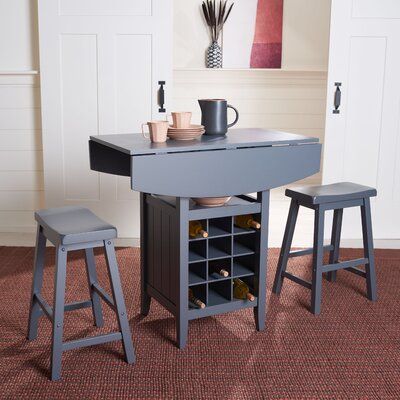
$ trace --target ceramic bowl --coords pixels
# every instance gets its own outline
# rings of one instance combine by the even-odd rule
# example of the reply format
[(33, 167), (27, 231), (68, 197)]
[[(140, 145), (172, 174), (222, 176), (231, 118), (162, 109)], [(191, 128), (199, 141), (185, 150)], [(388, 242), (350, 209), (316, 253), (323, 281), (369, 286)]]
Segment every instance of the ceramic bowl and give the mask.
[(196, 204), (200, 206), (213, 207), (222, 206), (228, 202), (231, 198), (231, 196), (227, 196), (229, 197), (213, 197), (197, 198), (193, 198), (193, 200)]

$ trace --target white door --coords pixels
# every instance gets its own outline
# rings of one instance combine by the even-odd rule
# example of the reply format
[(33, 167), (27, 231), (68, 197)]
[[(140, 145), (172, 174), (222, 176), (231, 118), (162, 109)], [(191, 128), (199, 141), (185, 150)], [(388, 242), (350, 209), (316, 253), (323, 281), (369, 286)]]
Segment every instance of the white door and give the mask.
[[(326, 131), (324, 153), (323, 176), (324, 184), (340, 181), (350, 181), (376, 187), (379, 195), (373, 202), (374, 238), (391, 239), (400, 238), (400, 52), (400, 0), (332, 0), (331, 34), (328, 78)], [(343, 238), (361, 238), (360, 214), (358, 210), (346, 210), (344, 216)], [(336, 81), (341, 84), (342, 99), (338, 114), (333, 114), (335, 86)]]
[(120, 237), (139, 237), (139, 205), (138, 194), (131, 192), (128, 178), (116, 177), (91, 171), (89, 165), (88, 141), (90, 135), (139, 132), (141, 123), (153, 119), (165, 119), (165, 113), (159, 113), (158, 97), (159, 81), (166, 81), (166, 107), (170, 105), (172, 81), (172, 0), (39, 0), (39, 27), (42, 115), (46, 207), (78, 204), (88, 207), (118, 228)]

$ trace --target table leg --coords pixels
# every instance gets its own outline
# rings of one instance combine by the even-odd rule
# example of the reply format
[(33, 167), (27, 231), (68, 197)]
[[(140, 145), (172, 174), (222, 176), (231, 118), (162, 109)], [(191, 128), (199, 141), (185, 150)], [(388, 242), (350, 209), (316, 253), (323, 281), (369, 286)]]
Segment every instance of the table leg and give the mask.
[(184, 348), (186, 344), (188, 332), (188, 259), (189, 247), (188, 243), (189, 231), (188, 223), (189, 219), (189, 198), (177, 198), (176, 202), (178, 214), (179, 242), (179, 291), (177, 313), (176, 317), (177, 339), (177, 344), (180, 349)]
[(258, 275), (256, 291), (258, 304), (254, 309), (254, 316), (257, 330), (260, 331), (265, 328), (266, 310), (266, 278), (267, 268), (268, 246), (268, 237), (269, 215), (269, 210), (270, 190), (257, 193), (257, 198), (260, 203), (261, 201), (261, 225), (259, 246)]
[(141, 276), (141, 315), (147, 316), (149, 312), (151, 302), (151, 298), (147, 291), (147, 267), (148, 269), (147, 260), (147, 250), (146, 246), (147, 240), (147, 223), (148, 225), (147, 216), (146, 193), (140, 193), (140, 254)]
[(184, 317), (180, 315), (176, 320), (176, 327), (177, 341), (177, 345), (179, 349), (183, 349), (186, 346), (188, 333), (188, 320)]

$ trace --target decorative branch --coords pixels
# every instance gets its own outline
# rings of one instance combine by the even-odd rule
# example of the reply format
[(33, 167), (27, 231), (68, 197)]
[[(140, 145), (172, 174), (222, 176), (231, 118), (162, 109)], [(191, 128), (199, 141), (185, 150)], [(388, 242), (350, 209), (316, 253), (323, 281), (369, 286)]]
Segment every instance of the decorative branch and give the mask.
[(232, 3), (227, 9), (227, 4), (228, 0), (220, 0), (217, 8), (216, 0), (206, 0), (202, 2), (202, 8), (204, 17), (210, 32), (212, 41), (218, 41), (220, 33), (230, 14), (234, 3)]

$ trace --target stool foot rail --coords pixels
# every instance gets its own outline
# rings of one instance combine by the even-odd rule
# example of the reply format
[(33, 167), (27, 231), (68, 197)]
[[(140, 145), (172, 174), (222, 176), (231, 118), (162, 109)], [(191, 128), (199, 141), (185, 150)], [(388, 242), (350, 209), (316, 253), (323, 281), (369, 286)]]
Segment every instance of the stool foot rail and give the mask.
[(114, 341), (118, 341), (122, 339), (122, 335), (119, 331), (114, 333), (100, 335), (92, 337), (75, 340), (64, 342), (62, 346), (63, 351), (71, 350), (73, 349), (91, 346), (95, 345), (102, 344)]
[[(43, 315), (42, 314), (48, 317), (50, 321), (53, 321), (53, 310), (43, 297), (39, 294), (34, 294), (35, 298), (34, 301), (38, 303), (41, 308), (41, 310), (40, 314)], [(92, 306), (92, 304), (91, 300), (87, 300), (89, 301), (83, 301), (70, 303), (65, 305), (64, 307), (64, 311), (72, 311), (84, 308), (88, 308)]]
[(368, 263), (368, 259), (366, 258), (361, 258), (357, 259), (346, 261), (336, 263), (332, 264), (327, 264), (322, 267), (322, 272), (327, 272), (341, 270), (339, 269), (349, 270), (354, 267), (361, 265), (364, 265)]
[[(305, 255), (309, 255), (313, 254), (313, 248), (307, 248), (309, 249), (291, 251), (289, 254), (289, 258), (305, 256)], [(325, 252), (334, 250), (334, 246), (332, 245), (326, 245), (323, 247), (323, 251)]]
[(308, 289), (311, 290), (312, 286), (311, 282), (306, 281), (292, 274), (285, 271), (282, 276), (298, 284), (299, 284)]

